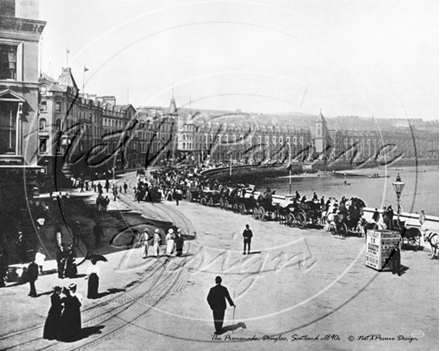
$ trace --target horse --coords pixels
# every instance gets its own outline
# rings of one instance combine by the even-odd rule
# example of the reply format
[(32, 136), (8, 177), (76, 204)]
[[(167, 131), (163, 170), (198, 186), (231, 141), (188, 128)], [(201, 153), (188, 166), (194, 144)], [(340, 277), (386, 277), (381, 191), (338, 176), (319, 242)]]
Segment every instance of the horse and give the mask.
[(425, 229), (423, 232), (424, 241), (426, 241), (430, 244), (431, 254), (431, 259), (434, 259), (439, 257), (439, 234), (435, 232)]

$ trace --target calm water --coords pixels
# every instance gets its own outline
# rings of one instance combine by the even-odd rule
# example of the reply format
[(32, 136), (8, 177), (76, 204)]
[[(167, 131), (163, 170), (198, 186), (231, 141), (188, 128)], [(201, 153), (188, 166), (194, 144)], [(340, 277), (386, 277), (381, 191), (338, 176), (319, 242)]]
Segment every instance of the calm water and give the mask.
[[(348, 197), (358, 197), (364, 200), (368, 207), (383, 207), (391, 204), (396, 210), (396, 196), (391, 183), (396, 179), (397, 173), (400, 173), (401, 178), (406, 184), (401, 197), (401, 205), (404, 212), (419, 212), (423, 209), (426, 214), (439, 216), (439, 166), (421, 166), (416, 173), (415, 167), (393, 167), (346, 171), (347, 177), (316, 176), (292, 177), (292, 193), (298, 190), (300, 194), (312, 198), (314, 190), (320, 198), (323, 194), (326, 197), (333, 196), (339, 199), (343, 196)], [(275, 190), (278, 195), (289, 194), (289, 178), (263, 178), (258, 185), (259, 190), (267, 186)], [(351, 174), (372, 175), (377, 173), (381, 176), (390, 176), (386, 178), (369, 178), (348, 176)], [(345, 179), (349, 185), (343, 184)]]

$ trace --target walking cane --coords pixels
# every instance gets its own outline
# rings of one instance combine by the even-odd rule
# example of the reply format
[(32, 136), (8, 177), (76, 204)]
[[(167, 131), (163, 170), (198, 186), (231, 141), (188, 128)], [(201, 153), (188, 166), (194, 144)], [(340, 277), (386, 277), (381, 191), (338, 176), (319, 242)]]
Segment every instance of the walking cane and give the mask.
[[(234, 328), (235, 322), (235, 310), (236, 306), (234, 306), (233, 309), (233, 328)], [(232, 330), (233, 335), (235, 330), (236, 329), (233, 329)]]

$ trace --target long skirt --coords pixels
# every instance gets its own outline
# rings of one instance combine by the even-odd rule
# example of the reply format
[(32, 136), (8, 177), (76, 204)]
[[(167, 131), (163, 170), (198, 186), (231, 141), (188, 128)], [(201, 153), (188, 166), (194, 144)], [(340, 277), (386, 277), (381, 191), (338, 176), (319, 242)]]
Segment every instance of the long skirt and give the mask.
[(46, 320), (44, 327), (43, 337), (44, 339), (53, 340), (57, 339), (59, 331), (59, 329), (61, 318), (61, 310), (60, 308), (58, 309), (51, 309)]
[(99, 278), (98, 275), (95, 273), (91, 273), (88, 280), (88, 290), (87, 297), (92, 299), (98, 297)]
[(174, 253), (174, 248), (175, 244), (174, 240), (168, 240), (167, 242), (166, 251), (167, 255), (170, 255)]

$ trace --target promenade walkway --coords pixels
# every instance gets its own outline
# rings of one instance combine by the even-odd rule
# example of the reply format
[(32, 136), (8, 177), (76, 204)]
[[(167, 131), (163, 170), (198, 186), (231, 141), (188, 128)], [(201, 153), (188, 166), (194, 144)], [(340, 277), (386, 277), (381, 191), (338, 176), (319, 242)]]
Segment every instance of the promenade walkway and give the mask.
[[(97, 300), (83, 300), (83, 326), (89, 333), (88, 337), (70, 344), (41, 340), (43, 322), (49, 307), (49, 295), (43, 295), (36, 299), (28, 298), (28, 285), (0, 289), (0, 298), (4, 303), (0, 348), (16, 350), (140, 350), (248, 350), (293, 350), (405, 350), (438, 349), (438, 261), (429, 260), (428, 251), (404, 251), (401, 255), (405, 273), (400, 277), (393, 275), (389, 271), (377, 272), (365, 266), (365, 239), (352, 237), (341, 238), (319, 229), (303, 230), (281, 226), (274, 222), (262, 222), (237, 214), (182, 201), (178, 207), (173, 201), (156, 204), (133, 202), (131, 190), (128, 195), (122, 194), (116, 202), (111, 202), (109, 211), (118, 211), (129, 220), (130, 216), (138, 213), (148, 218), (172, 221), (186, 232), (196, 236), (196, 240), (185, 242), (184, 258), (168, 257), (142, 259), (139, 247), (107, 254), (108, 263), (101, 263), (100, 291), (109, 293)], [(214, 325), (206, 297), (216, 275), (221, 275), (236, 305), (235, 317), (231, 308), (227, 308), (225, 325), (229, 331), (213, 341)], [(39, 292), (49, 292), (52, 286), (60, 284), (68, 285), (70, 280), (59, 281), (55, 274), (39, 277), (37, 288)], [(251, 255), (242, 255), (242, 233), (245, 224), (249, 224), (254, 233)], [(105, 225), (106, 241), (117, 232), (117, 224), (109, 220)], [(87, 282), (83, 277), (71, 280), (77, 282), (79, 292), (85, 295)], [(375, 341), (365, 341), (358, 338), (372, 334), (381, 334)], [(118, 184), (124, 181), (133, 182), (133, 173), (118, 179)], [(294, 334), (318, 340), (292, 340)], [(88, 261), (79, 267), (79, 273), (83, 275), (88, 266)], [(416, 340), (409, 339), (418, 331), (422, 331), (424, 335)], [(231, 342), (232, 338), (254, 339), (246, 342)], [(287, 340), (274, 341), (279, 335)], [(266, 335), (273, 338), (263, 340)], [(383, 340), (394, 337), (394, 341)]]

